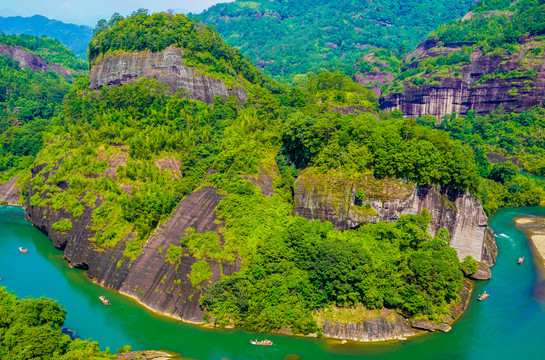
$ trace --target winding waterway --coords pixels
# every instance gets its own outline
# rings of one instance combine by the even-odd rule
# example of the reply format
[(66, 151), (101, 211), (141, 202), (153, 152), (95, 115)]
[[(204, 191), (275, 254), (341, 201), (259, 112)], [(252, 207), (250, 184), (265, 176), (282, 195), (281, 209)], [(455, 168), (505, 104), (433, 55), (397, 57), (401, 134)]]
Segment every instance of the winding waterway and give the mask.
[[(55, 249), (47, 238), (24, 219), (24, 211), (15, 207), (0, 207), (0, 284), (20, 297), (49, 297), (57, 300), (69, 312), (65, 324), (81, 338), (98, 341), (104, 350), (107, 346), (113, 351), (129, 343), (135, 350), (156, 349), (179, 353), (183, 358), (215, 360), (285, 359), (288, 355), (296, 354), (302, 359), (368, 359), (378, 357), (383, 359), (471, 359), (542, 358), (545, 351), (545, 279), (526, 237), (513, 226), (513, 218), (520, 215), (545, 215), (545, 207), (502, 209), (488, 222), (496, 233), (504, 234), (496, 237), (499, 249), (497, 263), (492, 269), (493, 279), (476, 283), (476, 294), (485, 290), (492, 295), (484, 302), (472, 301), (468, 310), (453, 327), (452, 332), (426, 335), (406, 341), (376, 344), (347, 343), (342, 345), (335, 340), (302, 338), (266, 334), (276, 345), (272, 347), (257, 347), (249, 345), (249, 340), (266, 336), (239, 331), (206, 329), (155, 315), (131, 300), (115, 292), (104, 289), (88, 280), (82, 271), (69, 268), (62, 257), (62, 252)], [(104, 307), (97, 298), (104, 294), (114, 305)], [(18, 250), (19, 245), (28, 248), (29, 254), (21, 254)], [(526, 256), (526, 261), (521, 265), (515, 264), (519, 256)]]

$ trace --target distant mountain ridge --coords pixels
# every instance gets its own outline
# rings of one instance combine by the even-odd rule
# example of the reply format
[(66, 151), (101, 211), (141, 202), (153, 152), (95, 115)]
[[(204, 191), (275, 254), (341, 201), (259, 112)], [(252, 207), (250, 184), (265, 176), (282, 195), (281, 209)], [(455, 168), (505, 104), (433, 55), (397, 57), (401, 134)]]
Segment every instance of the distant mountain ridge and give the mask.
[(38, 36), (44, 35), (58, 40), (73, 51), (79, 58), (85, 58), (87, 46), (92, 37), (92, 28), (88, 26), (65, 23), (61, 21), (52, 19), (39, 15), (35, 15), (31, 17), (23, 17), (19, 16), (11, 17), (0, 17), (0, 30), (8, 34), (26, 34)]
[(307, 73), (310, 71), (339, 70), (351, 76), (351, 66), (360, 56), (363, 50), (372, 46), (403, 52), (412, 48), (426, 38), (427, 34), (446, 21), (461, 17), (468, 11), (474, 0), (464, 0), (456, 2), (441, 0), (432, 1), (428, 0), (420, 1), (411, 0), (400, 2), (389, 0), (341, 0), (337, 1), (315, 0), (283, 1), (257, 0), (253, 1), (237, 0), (233, 2), (217, 4), (197, 16), (205, 24), (214, 26), (227, 43), (240, 49), (243, 54), (250, 57), (268, 74), (278, 79), (293, 80), (294, 75)]

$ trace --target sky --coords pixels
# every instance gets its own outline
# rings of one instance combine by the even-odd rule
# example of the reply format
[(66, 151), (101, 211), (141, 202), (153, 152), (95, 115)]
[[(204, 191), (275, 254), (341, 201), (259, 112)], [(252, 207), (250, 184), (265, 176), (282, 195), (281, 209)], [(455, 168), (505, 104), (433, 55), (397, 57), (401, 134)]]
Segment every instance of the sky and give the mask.
[(224, 2), (228, 2), (233, 0), (10, 0), (0, 0), (0, 16), (20, 16), (27, 17), (35, 15), (42, 15), (49, 18), (79, 25), (88, 25), (94, 27), (99, 19), (109, 19), (113, 13), (117, 12), (124, 16), (130, 15), (135, 10), (142, 8), (148, 9), (150, 13), (164, 11), (171, 9), (178, 13), (187, 13), (189, 12), (198, 13), (217, 3)]

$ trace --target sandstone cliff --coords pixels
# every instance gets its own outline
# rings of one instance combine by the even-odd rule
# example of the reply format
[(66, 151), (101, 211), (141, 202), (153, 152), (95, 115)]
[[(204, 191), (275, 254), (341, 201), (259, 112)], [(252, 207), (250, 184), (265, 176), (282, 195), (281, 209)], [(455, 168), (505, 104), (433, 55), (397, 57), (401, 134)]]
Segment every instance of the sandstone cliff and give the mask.
[[(368, 342), (394, 340), (403, 340), (409, 337), (425, 333), (438, 331), (447, 332), (451, 330), (451, 326), (467, 307), (471, 298), (473, 286), (469, 280), (465, 279), (458, 302), (450, 308), (452, 316), (447, 316), (438, 323), (427, 320), (411, 320), (403, 317), (391, 309), (367, 310), (362, 307), (352, 308), (338, 308), (334, 307), (317, 311), (314, 315), (324, 335), (331, 338), (356, 341)], [(350, 322), (345, 320), (351, 318)]]
[(57, 64), (52, 64), (47, 62), (39, 56), (33, 54), (26, 49), (18, 46), (13, 46), (0, 44), (0, 55), (6, 55), (15, 61), (19, 63), (20, 67), (24, 69), (29, 69), (33, 71), (53, 71), (66, 78), (67, 80), (71, 78), (72, 71), (68, 70)]
[(119, 51), (96, 59), (92, 65), (90, 76), (90, 89), (94, 90), (106, 85), (114, 85), (118, 86), (136, 81), (142, 78), (154, 78), (161, 83), (168, 84), (171, 93), (182, 91), (187, 98), (212, 104), (214, 97), (219, 95), (225, 99), (229, 96), (234, 96), (243, 104), (247, 98), (246, 90), (236, 84), (227, 84), (222, 80), (202, 73), (199, 69), (187, 66), (182, 59), (184, 49), (171, 46), (162, 51), (154, 53), (150, 51), (145, 51), (129, 53)]
[[(311, 219), (318, 219), (332, 222), (336, 229), (342, 230), (356, 227), (362, 223), (384, 221), (396, 221), (402, 214), (417, 214), (427, 208), (433, 220), (429, 232), (433, 234), (440, 228), (446, 228), (451, 234), (451, 245), (457, 252), (460, 259), (470, 255), (478, 261), (489, 266), (494, 264), (497, 251), (494, 239), (487, 227), (487, 218), (478, 199), (468, 193), (436, 187), (425, 187), (395, 179), (376, 180), (371, 174), (360, 178), (351, 178), (336, 174), (322, 174), (306, 171), (299, 176), (294, 185), (294, 215), (298, 215)], [(366, 194), (362, 204), (357, 205), (356, 193), (359, 189)], [(489, 269), (487, 274), (480, 274), (479, 277), (490, 277)]]
[(17, 175), (6, 182), (0, 185), (0, 203), (5, 203), (9, 205), (21, 205), (21, 198), (20, 193), (21, 189), (16, 186), (17, 180)]
[[(416, 117), (428, 114), (438, 117), (455, 112), (463, 115), (472, 109), (479, 115), (488, 114), (501, 104), (508, 111), (522, 112), (536, 105), (542, 105), (545, 97), (545, 54), (536, 50), (543, 46), (543, 40), (526, 37), (519, 40), (518, 51), (512, 53), (484, 54), (478, 46), (472, 50), (469, 63), (463, 63), (446, 72), (442, 69), (418, 75), (419, 79), (426, 79), (424, 84), (416, 85), (409, 79), (402, 81), (404, 90), (390, 93), (380, 99), (381, 107), (390, 110), (396, 108), (402, 111), (405, 116)], [(413, 53), (404, 59), (404, 69), (416, 69), (422, 61), (459, 52), (463, 46), (469, 46), (473, 44), (444, 44), (436, 40), (426, 40)]]
[[(91, 225), (92, 207), (86, 207), (82, 215), (76, 218), (62, 209), (57, 211), (50, 207), (33, 206), (28, 202), (27, 218), (40, 230), (48, 236), (57, 248), (64, 250), (64, 257), (72, 266), (87, 270), (87, 276), (106, 287), (114, 289), (134, 298), (151, 309), (186, 321), (197, 322), (202, 321), (202, 313), (198, 302), (203, 289), (199, 286), (194, 287), (190, 280), (191, 266), (198, 260), (188, 254), (186, 248), (182, 257), (173, 263), (167, 260), (167, 249), (172, 245), (179, 246), (181, 237), (187, 228), (192, 227), (197, 232), (216, 231), (222, 225), (216, 218), (214, 211), (222, 196), (212, 187), (203, 187), (180, 202), (168, 220), (157, 228), (148, 240), (137, 258), (131, 263), (129, 259), (122, 256), (126, 243), (121, 241), (113, 248), (100, 248), (90, 240), (94, 235)], [(222, 274), (229, 275), (236, 270), (236, 264), (207, 260), (213, 275), (211, 281), (219, 281)], [(53, 230), (53, 224), (64, 217), (72, 220), (72, 229), (65, 231)], [(34, 167), (32, 172), (34, 177), (44, 169), (45, 165)], [(46, 180), (54, 174), (55, 168), (40, 175)], [(29, 193), (29, 200), (35, 193), (31, 185)], [(101, 199), (96, 199), (95, 207), (100, 205)], [(41, 194), (42, 199), (48, 196), (47, 191)], [(208, 281), (198, 285), (205, 286)]]

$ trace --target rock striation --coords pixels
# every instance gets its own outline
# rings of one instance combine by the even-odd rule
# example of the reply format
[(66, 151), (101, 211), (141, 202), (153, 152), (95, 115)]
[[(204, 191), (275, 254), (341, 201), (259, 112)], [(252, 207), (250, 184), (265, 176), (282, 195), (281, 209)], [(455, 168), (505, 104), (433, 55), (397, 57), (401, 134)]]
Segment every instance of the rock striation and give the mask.
[(16, 182), (17, 184), (17, 176), (15, 176), (3, 184), (0, 184), (0, 202), (9, 205), (21, 205), (21, 194), (20, 196), (21, 189), (17, 187)]
[(129, 53), (120, 51), (102, 56), (93, 62), (90, 74), (90, 89), (95, 90), (103, 86), (118, 86), (136, 81), (142, 78), (155, 79), (160, 83), (167, 84), (171, 93), (180, 91), (189, 99), (202, 101), (211, 105), (215, 96), (220, 96), (225, 99), (230, 96), (236, 97), (243, 104), (247, 98), (247, 93), (245, 89), (235, 84), (226, 84), (223, 80), (204, 74), (196, 68), (190, 67), (184, 63), (182, 58), (184, 49), (171, 46), (162, 51), (154, 53), (149, 50)]
[[(198, 190), (180, 202), (168, 220), (157, 228), (148, 240), (137, 258), (133, 261), (123, 256), (127, 241), (119, 242), (114, 248), (100, 248), (91, 240), (95, 233), (91, 228), (91, 218), (93, 207), (86, 207), (82, 215), (76, 218), (62, 209), (56, 211), (50, 207), (33, 206), (28, 201), (26, 216), (38, 229), (48, 236), (57, 248), (64, 250), (64, 256), (71, 266), (87, 270), (86, 275), (103, 286), (117, 290), (135, 299), (154, 311), (190, 322), (202, 322), (202, 313), (198, 301), (203, 291), (201, 287), (192, 285), (189, 277), (192, 265), (199, 260), (189, 255), (185, 249), (181, 258), (173, 263), (167, 260), (167, 249), (172, 245), (180, 246), (180, 237), (185, 236), (185, 230), (191, 226), (197, 232), (216, 231), (222, 226), (215, 216), (215, 209), (222, 197), (214, 187), (208, 186)], [(219, 281), (223, 274), (229, 275), (238, 269), (236, 263), (221, 263), (211, 260), (207, 260), (213, 273), (212, 282)], [(69, 218), (72, 222), (72, 229), (65, 231), (53, 230), (53, 224), (63, 218)], [(54, 174), (56, 167), (40, 174), (45, 181)], [(44, 169), (46, 165), (34, 167), (32, 174), (34, 178)], [(29, 192), (29, 199), (36, 194), (31, 186)], [(97, 199), (94, 207), (100, 206), (101, 200)], [(48, 196), (46, 191), (40, 195), (43, 199)], [(126, 240), (132, 239), (130, 234)], [(59, 187), (66, 186), (60, 183)]]
[[(487, 219), (479, 199), (468, 193), (447, 188), (420, 186), (397, 179), (387, 179), (379, 180), (370, 175), (354, 178), (330, 174), (322, 174), (306, 171), (301, 174), (294, 184), (294, 214), (310, 219), (316, 219), (332, 222), (336, 229), (341, 230), (354, 228), (363, 223), (383, 221), (396, 221), (402, 214), (418, 214), (426, 208), (433, 219), (429, 230), (432, 235), (440, 228), (446, 228), (451, 234), (451, 245), (457, 252), (460, 259), (470, 255), (479, 262), (491, 267), (495, 262), (497, 251), (493, 235), (487, 226)], [(357, 205), (356, 193), (359, 189), (366, 194), (362, 204)], [(487, 274), (483, 277), (490, 277), (490, 269)]]
[(44, 59), (24, 48), (17, 46), (13, 46), (2, 44), (0, 44), (0, 55), (6, 55), (13, 60), (19, 63), (20, 67), (32, 70), (33, 71), (53, 71), (64, 77), (68, 80), (71, 78), (72, 71), (65, 69), (60, 65), (48, 63)]
[[(435, 72), (421, 76), (431, 81), (417, 87), (407, 80), (403, 82), (404, 91), (387, 94), (380, 99), (381, 107), (385, 109), (399, 109), (408, 117), (417, 117), (429, 114), (439, 118), (447, 114), (456, 113), (464, 115), (472, 109), (478, 115), (486, 115), (501, 105), (508, 111), (522, 112), (536, 105), (542, 105), (545, 97), (545, 54), (534, 50), (543, 47), (543, 41), (530, 37), (526, 37), (519, 40), (519, 51), (511, 54), (484, 54), (478, 46), (470, 56), (470, 63), (461, 64), (448, 73), (439, 75)], [(444, 44), (437, 40), (426, 40), (418, 48), (404, 60), (404, 69), (417, 68), (419, 63), (427, 59), (443, 56), (460, 51), (462, 47), (473, 44)]]

